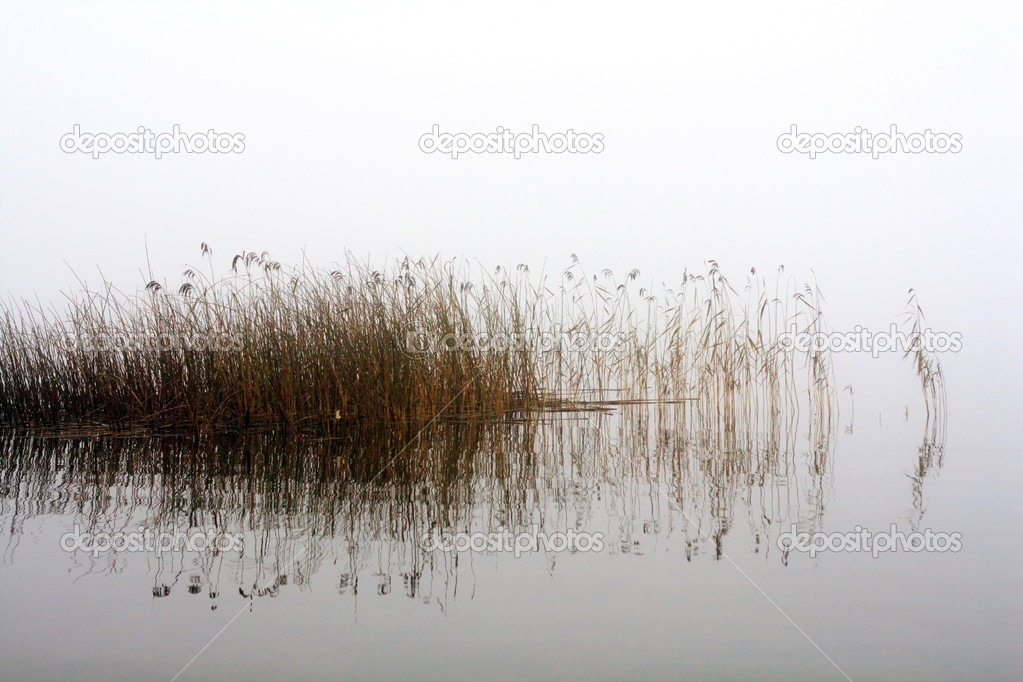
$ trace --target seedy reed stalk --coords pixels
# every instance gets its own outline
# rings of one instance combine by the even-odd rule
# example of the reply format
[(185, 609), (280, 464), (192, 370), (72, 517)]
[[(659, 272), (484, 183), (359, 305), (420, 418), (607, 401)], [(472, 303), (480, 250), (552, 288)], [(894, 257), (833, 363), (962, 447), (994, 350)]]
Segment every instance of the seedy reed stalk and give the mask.
[(946, 391), (941, 362), (928, 348), (925, 339), (926, 321), (915, 290), (910, 289), (903, 324), (909, 327), (907, 348), (904, 353), (904, 358), (912, 358), (916, 374), (920, 380), (926, 409), (925, 442), (943, 443), (945, 424), (947, 416)]

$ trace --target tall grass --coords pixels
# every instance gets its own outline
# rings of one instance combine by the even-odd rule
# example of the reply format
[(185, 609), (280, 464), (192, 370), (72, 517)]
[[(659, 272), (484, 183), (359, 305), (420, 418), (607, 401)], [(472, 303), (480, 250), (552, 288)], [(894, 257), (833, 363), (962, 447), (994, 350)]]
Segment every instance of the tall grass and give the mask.
[[(622, 404), (650, 403), (690, 421), (715, 439), (750, 439), (754, 433), (778, 433), (794, 423), (803, 404), (820, 433), (830, 432), (835, 394), (830, 356), (823, 350), (801, 354), (781, 342), (783, 331), (824, 331), (820, 293), (814, 285), (797, 286), (781, 269), (771, 283), (753, 269), (740, 289), (733, 288), (712, 260), (702, 274), (684, 273), (677, 286), (644, 287), (635, 269), (620, 279), (608, 270), (590, 275), (575, 258), (563, 272), (532, 274), (527, 266), (485, 272), (466, 261), (396, 259), (378, 269), (349, 255), (333, 269), (319, 269), (306, 261), (288, 268), (262, 254), (244, 252), (233, 257), (230, 271), (217, 275), (211, 250), (203, 244), (204, 267), (188, 268), (177, 287), (153, 280), (133, 295), (126, 294), (109, 282), (69, 295), (65, 310), (17, 301), (0, 305), (0, 427), (39, 429), (204, 431), (250, 429), (335, 433), (355, 427), (410, 429), (434, 419), (514, 419), (548, 410), (599, 410)], [(454, 339), (523, 339), (519, 344), (467, 343), (453, 351)], [(424, 333), (436, 342), (421, 345)]]

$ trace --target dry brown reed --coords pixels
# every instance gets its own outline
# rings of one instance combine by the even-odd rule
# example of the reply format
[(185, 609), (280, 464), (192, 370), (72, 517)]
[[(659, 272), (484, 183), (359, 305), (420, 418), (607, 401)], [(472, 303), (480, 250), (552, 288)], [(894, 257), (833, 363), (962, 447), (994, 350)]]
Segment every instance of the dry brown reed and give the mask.
[(233, 257), (228, 274), (217, 276), (211, 250), (203, 243), (204, 268), (188, 268), (176, 288), (154, 280), (131, 296), (107, 282), (69, 296), (66, 310), (17, 301), (0, 306), (0, 427), (27, 429), (202, 431), (256, 429), (330, 434), (357, 428), (412, 429), (433, 419), (521, 419), (548, 410), (597, 410), (644, 402), (675, 413), (715, 439), (748, 439), (759, 433), (780, 434), (808, 410), (814, 431), (830, 434), (835, 391), (828, 351), (799, 352), (782, 342), (784, 331), (825, 332), (817, 286), (799, 286), (780, 269), (771, 283), (752, 269), (742, 289), (734, 289), (712, 260), (702, 274), (684, 273), (677, 287), (642, 288), (636, 269), (619, 280), (609, 270), (590, 275), (575, 257), (562, 273), (533, 275), (527, 266), (484, 272), (465, 260), (396, 259), (379, 269), (348, 255), (342, 264), (324, 271), (307, 262), (288, 268), (263, 253), (244, 252)]

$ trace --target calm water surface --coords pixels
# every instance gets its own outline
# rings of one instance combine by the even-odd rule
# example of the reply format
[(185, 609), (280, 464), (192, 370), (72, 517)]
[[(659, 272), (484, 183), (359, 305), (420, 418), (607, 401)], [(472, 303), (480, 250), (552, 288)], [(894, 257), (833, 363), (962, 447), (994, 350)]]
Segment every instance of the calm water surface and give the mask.
[[(410, 445), (378, 439), (299, 443), (255, 436), (190, 439), (8, 437), (0, 442), (0, 678), (7, 679), (317, 679), (626, 678), (805, 679), (1013, 679), (1023, 673), (1023, 610), (1019, 447), (996, 428), (977, 429), (951, 413), (942, 439), (927, 433), (918, 393), (905, 396), (913, 408), (852, 415), (846, 408), (833, 430), (816, 433), (802, 426), (734, 440), (695, 431), (654, 410), (557, 416), (538, 423), (491, 426), (444, 423)], [(778, 548), (778, 535), (790, 530), (836, 533), (889, 531), (892, 523), (901, 531), (962, 533), (959, 552), (824, 552), (815, 556)], [(173, 551), (65, 552), (61, 538), (75, 530), (97, 533), (198, 531), (238, 534), (243, 545), (220, 551), (196, 546)], [(586, 551), (444, 551), (422, 544), (447, 532), (550, 537), (571, 531), (600, 540)]]

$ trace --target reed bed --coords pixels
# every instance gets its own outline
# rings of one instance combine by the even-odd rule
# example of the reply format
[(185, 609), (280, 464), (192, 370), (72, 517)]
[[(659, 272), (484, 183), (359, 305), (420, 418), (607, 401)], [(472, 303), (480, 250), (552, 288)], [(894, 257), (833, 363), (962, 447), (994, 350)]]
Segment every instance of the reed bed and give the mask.
[(194, 432), (252, 429), (333, 434), (359, 428), (409, 431), (433, 420), (517, 420), (545, 411), (606, 410), (625, 404), (650, 404), (673, 413), (717, 439), (751, 439), (755, 433), (781, 434), (806, 410), (819, 433), (830, 433), (836, 393), (828, 350), (797, 351), (783, 341), (784, 332), (827, 332), (816, 285), (798, 285), (780, 269), (771, 281), (751, 269), (743, 286), (735, 289), (712, 260), (701, 273), (684, 272), (677, 285), (643, 286), (635, 269), (619, 279), (609, 270), (591, 275), (576, 258), (561, 272), (532, 274), (527, 266), (489, 271), (464, 260), (395, 258), (378, 269), (350, 255), (335, 268), (317, 268), (307, 261), (287, 268), (264, 253), (244, 252), (231, 258), (231, 269), (218, 275), (211, 250), (202, 244), (203, 266), (188, 268), (177, 286), (154, 280), (130, 295), (108, 282), (68, 295), (65, 309), (18, 301), (0, 305), (0, 429)]

